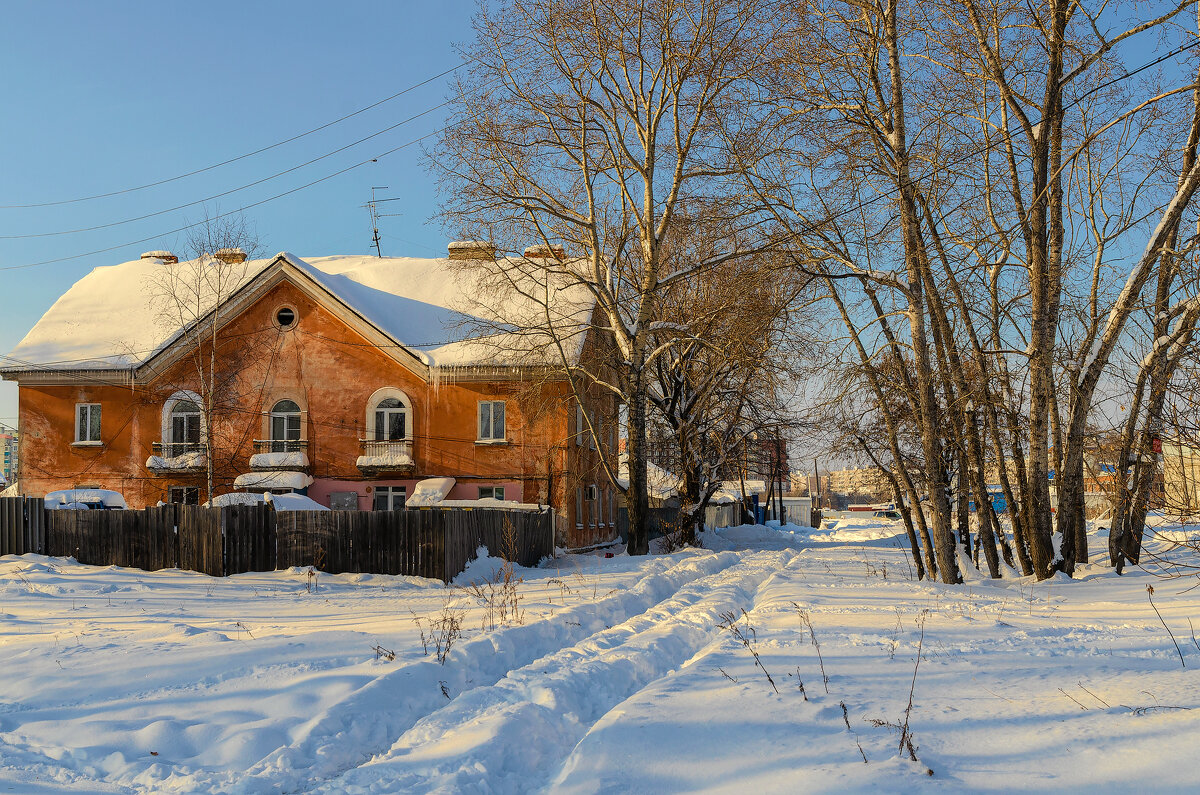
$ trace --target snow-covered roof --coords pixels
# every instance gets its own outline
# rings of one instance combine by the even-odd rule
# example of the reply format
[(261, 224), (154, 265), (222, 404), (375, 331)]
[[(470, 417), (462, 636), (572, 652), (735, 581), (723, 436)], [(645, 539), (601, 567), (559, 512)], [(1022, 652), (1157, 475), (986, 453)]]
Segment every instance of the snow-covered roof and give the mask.
[[(679, 477), (651, 462), (647, 462), (647, 488), (649, 496), (654, 499), (666, 500), (683, 493), (683, 483)], [(617, 481), (618, 485), (625, 489), (629, 488), (628, 456), (625, 452), (620, 454)]]
[[(511, 299), (489, 300), (487, 311), (471, 297), (484, 293), (494, 295), (496, 288), (449, 258), (382, 258), (367, 256), (337, 256), (302, 258), (283, 252), (274, 257), (245, 262), (242, 285), (267, 277), (271, 267), (292, 267), (326, 290), (359, 316), (428, 365), (438, 367), (539, 364), (549, 361), (538, 349), (549, 341), (506, 331), (527, 316), (531, 321), (540, 317), (540, 308), (514, 291)], [(172, 264), (156, 258), (147, 258), (94, 269), (66, 291), (8, 356), (0, 371), (57, 370), (128, 370), (143, 365), (185, 331), (164, 320), (161, 280), (165, 268), (185, 270), (196, 266), (188, 262)], [(594, 302), (587, 291), (577, 287), (554, 291), (554, 320), (564, 328), (574, 330), (576, 355)], [(211, 295), (202, 310), (209, 311), (215, 303)], [(487, 334), (479, 329), (491, 325)]]
[[(442, 509), (459, 508), (534, 511), (542, 510), (544, 506), (534, 503), (522, 503), (517, 501), (499, 500), (492, 498), (482, 498), (480, 499), (461, 499), (443, 500), (424, 507), (432, 507)], [(406, 508), (411, 506), (406, 500)]]
[(723, 481), (710, 499), (711, 504), (725, 504), (737, 502), (741, 502), (743, 498), (757, 494), (764, 494), (767, 490), (767, 483), (763, 480), (745, 480), (745, 494), (743, 494), (741, 481)]
[(269, 471), (265, 472), (252, 472), (238, 475), (234, 482), (234, 489), (259, 490), (297, 490), (306, 488), (313, 483), (313, 478), (306, 473), (290, 471)]
[[(277, 511), (328, 511), (328, 508), (304, 495), (291, 493), (273, 494), (271, 501)], [(232, 492), (215, 497), (210, 503), (205, 503), (206, 506), (217, 507), (224, 507), (234, 505), (257, 505), (265, 502), (265, 495), (261, 493)]]
[(71, 489), (50, 492), (45, 495), (44, 502), (46, 508), (53, 509), (66, 505), (82, 505), (86, 507), (90, 504), (103, 504), (106, 508), (117, 509), (125, 509), (127, 505), (122, 495), (118, 492), (112, 490), (87, 488)]
[(413, 493), (406, 500), (406, 506), (411, 507), (435, 505), (442, 502), (449, 493), (455, 484), (455, 479), (450, 477), (439, 477), (435, 478), (428, 478), (420, 481), (416, 484)]

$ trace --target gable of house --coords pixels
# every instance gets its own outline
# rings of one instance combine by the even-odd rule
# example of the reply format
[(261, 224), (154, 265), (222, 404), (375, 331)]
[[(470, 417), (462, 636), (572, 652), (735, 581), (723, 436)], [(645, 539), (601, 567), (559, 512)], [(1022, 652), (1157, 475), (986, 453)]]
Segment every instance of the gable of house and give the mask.
[[(199, 291), (191, 315), (200, 319), (189, 328), (170, 320), (163, 308), (170, 302), (163, 289), (163, 269), (194, 269), (195, 262), (171, 263), (151, 257), (93, 270), (62, 295), (7, 357), (0, 374), (135, 371), (164, 356), (171, 347), (208, 328), (211, 311), (230, 318), (284, 277), (343, 314), (343, 318), (398, 354), (406, 353), (425, 367), (456, 369), (485, 365), (518, 366), (555, 364), (558, 353), (546, 338), (510, 331), (527, 320), (540, 319), (546, 308), (530, 302), (514, 291), (511, 300), (486, 305), (472, 301), (473, 294), (495, 288), (448, 258), (389, 258), (342, 256), (303, 259), (283, 251), (272, 258), (247, 262), (237, 268), (239, 280), (220, 296)], [(570, 287), (554, 291), (549, 312), (573, 355), (579, 355), (594, 301), (585, 289)]]

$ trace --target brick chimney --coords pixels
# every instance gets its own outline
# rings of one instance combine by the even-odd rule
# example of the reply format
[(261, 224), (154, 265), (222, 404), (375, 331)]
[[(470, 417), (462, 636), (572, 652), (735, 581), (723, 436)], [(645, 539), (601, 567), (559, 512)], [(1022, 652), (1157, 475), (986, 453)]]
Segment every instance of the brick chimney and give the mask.
[(218, 249), (215, 253), (215, 258), (226, 264), (238, 264), (246, 261), (247, 257), (246, 253), (239, 247), (227, 248)]
[(157, 250), (155, 251), (149, 251), (145, 252), (140, 255), (140, 259), (159, 259), (168, 264), (173, 264), (178, 262), (178, 257), (169, 251)]
[(526, 248), (523, 255), (526, 259), (548, 259), (552, 258), (561, 261), (566, 259), (564, 246), (560, 244), (555, 244), (550, 246), (542, 245), (537, 245)]
[(485, 241), (457, 241), (448, 243), (448, 255), (450, 260), (473, 260), (480, 259), (495, 260), (495, 245)]

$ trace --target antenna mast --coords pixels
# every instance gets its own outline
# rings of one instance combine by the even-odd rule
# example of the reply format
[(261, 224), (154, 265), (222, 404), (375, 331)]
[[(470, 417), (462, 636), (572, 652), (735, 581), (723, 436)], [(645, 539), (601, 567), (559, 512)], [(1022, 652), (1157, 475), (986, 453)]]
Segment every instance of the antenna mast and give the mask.
[(375, 196), (375, 190), (386, 190), (388, 186), (372, 186), (372, 198), (364, 207), (368, 208), (371, 219), (373, 233), (372, 244), (376, 249), (378, 257), (382, 258), (380, 244), (381, 238), (378, 227), (379, 219), (383, 217), (398, 217), (403, 213), (396, 213), (382, 214), (378, 212), (377, 204), (387, 202), (400, 200), (400, 197), (377, 199)]
[(377, 252), (377, 257), (382, 258), (380, 243), (381, 240), (378, 227), (379, 216), (376, 205), (375, 190), (387, 190), (388, 186), (371, 186), (372, 197), (366, 206), (368, 208), (371, 219), (373, 234), (372, 240)]

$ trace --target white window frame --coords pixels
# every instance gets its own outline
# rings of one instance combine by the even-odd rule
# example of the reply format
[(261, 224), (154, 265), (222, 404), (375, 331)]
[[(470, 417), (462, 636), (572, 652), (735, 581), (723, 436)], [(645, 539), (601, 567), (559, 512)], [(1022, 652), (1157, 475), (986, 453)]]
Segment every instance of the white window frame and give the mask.
[[(102, 445), (102, 416), (101, 403), (77, 403), (75, 409), (75, 437), (74, 444), (81, 445)], [(91, 437), (94, 424), (95, 438)]]
[(498, 485), (494, 486), (478, 486), (477, 499), (484, 499), (491, 498), (503, 501), (505, 499), (504, 490), (504, 486)]
[[(507, 412), (505, 400), (478, 401), (477, 420), (477, 442), (494, 444), (507, 442), (506, 429)], [(500, 408), (499, 434), (497, 433), (496, 422), (496, 410), (497, 404)], [(487, 411), (488, 422), (487, 435), (485, 435), (484, 422), (485, 411)]]
[[(304, 431), (303, 410), (298, 402), (289, 398), (281, 398), (274, 403), (269, 413), (269, 438), (271, 442), (297, 442), (304, 440)], [(295, 411), (276, 409), (282, 402), (290, 402), (297, 407)], [(276, 438), (276, 420), (281, 421), (283, 436)], [(291, 427), (293, 418), (295, 422), (294, 437), (292, 435), (293, 431)]]
[[(202, 440), (202, 412), (197, 404), (190, 401), (176, 400), (169, 411), (169, 418), (171, 423), (169, 438), (163, 441), (173, 445), (179, 445), (200, 444)], [(181, 419), (182, 435), (177, 433), (176, 419)], [(182, 407), (183, 403), (191, 403), (195, 410), (189, 410)], [(195, 442), (188, 438), (191, 430), (195, 431)], [(184, 438), (175, 438), (180, 435)]]
[(163, 403), (160, 441), (165, 444), (171, 444), (173, 440), (173, 418), (175, 414), (174, 410), (177, 404), (182, 401), (189, 401), (196, 405), (200, 412), (199, 429), (199, 436), (201, 444), (205, 443), (207, 436), (207, 423), (203, 406), (204, 402), (198, 394), (189, 390), (179, 390), (173, 394)]
[[(403, 402), (396, 398), (386, 397), (377, 403), (374, 410), (374, 426), (371, 436), (371, 441), (405, 441), (411, 439), (411, 430), (409, 426), (409, 409)], [(398, 415), (401, 419), (401, 423), (404, 433), (394, 439), (390, 437), (392, 415)], [(398, 403), (398, 406), (382, 406), (389, 400)], [(382, 428), (379, 422), (381, 414), (384, 422)]]
[(365, 440), (374, 442), (376, 434), (376, 412), (380, 403), (389, 398), (398, 400), (403, 406), (406, 414), (405, 421), (405, 441), (412, 441), (414, 437), (415, 414), (412, 401), (406, 393), (398, 388), (389, 386), (378, 389), (371, 395), (366, 404), (365, 421)]
[[(389, 511), (404, 510), (406, 506), (407, 494), (407, 486), (375, 486), (371, 496), (371, 511)], [(376, 507), (376, 501), (382, 492), (386, 493), (388, 507), (381, 509)], [(401, 501), (399, 508), (395, 507), (395, 500), (398, 495)]]

